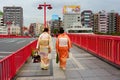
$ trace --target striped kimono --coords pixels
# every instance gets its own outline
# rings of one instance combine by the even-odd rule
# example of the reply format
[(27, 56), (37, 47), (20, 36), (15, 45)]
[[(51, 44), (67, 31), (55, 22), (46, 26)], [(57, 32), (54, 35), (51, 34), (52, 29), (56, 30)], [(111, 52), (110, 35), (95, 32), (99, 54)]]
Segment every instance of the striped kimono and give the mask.
[(51, 46), (51, 36), (46, 32), (44, 32), (39, 36), (36, 48), (39, 49), (39, 54), (41, 57), (41, 64), (40, 62), (41, 69), (48, 69), (49, 65), (49, 61), (48, 54), (50, 54)]
[(66, 63), (67, 59), (69, 56), (69, 49), (70, 49), (72, 45), (71, 46), (71, 42), (68, 36), (66, 35), (68, 34), (62, 33), (64, 34), (60, 34), (57, 39), (56, 42), (56, 52), (58, 53), (59, 57), (60, 65), (59, 63), (60, 68), (66, 68)]

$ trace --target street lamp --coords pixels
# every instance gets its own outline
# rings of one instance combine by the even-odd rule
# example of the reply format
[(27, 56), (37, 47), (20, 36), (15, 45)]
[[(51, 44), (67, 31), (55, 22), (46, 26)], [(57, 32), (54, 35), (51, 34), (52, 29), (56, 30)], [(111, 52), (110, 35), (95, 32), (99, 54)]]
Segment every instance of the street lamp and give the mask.
[(52, 9), (51, 5), (50, 4), (46, 4), (46, 2), (43, 3), (45, 4), (39, 4), (38, 9), (41, 10), (43, 6), (44, 10), (44, 27), (46, 27), (46, 8), (50, 10), (51, 9)]

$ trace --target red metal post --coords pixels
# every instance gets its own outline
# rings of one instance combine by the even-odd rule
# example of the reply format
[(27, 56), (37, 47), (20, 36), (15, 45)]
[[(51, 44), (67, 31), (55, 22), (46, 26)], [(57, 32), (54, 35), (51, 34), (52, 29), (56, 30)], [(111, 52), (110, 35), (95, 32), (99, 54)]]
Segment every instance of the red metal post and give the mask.
[(46, 6), (47, 6), (45, 1), (44, 6), (44, 27), (46, 27)]
[(52, 8), (50, 4), (46, 4), (46, 2), (43, 3), (45, 4), (39, 4), (38, 9), (42, 9), (42, 5), (44, 8), (44, 27), (48, 27), (46, 25), (46, 8), (51, 9), (52, 9)]

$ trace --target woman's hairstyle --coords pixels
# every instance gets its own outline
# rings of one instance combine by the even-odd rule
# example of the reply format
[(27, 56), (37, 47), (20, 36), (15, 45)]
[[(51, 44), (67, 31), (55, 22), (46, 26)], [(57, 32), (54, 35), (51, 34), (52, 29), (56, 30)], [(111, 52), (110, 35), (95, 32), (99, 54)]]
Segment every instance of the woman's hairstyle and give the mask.
[(50, 30), (48, 28), (44, 28), (43, 32), (48, 32)]
[(61, 34), (65, 32), (64, 31), (63, 27), (60, 27), (59, 33)]

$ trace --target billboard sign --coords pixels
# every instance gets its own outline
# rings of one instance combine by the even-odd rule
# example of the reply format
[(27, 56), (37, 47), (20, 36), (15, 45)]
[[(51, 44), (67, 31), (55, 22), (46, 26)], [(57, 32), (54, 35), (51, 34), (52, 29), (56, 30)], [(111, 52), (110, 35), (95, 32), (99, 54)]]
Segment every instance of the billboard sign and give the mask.
[(73, 5), (69, 6), (64, 6), (63, 9), (63, 14), (68, 13), (80, 13), (80, 6), (76, 5)]
[(59, 16), (55, 14), (52, 15), (52, 20), (58, 20), (59, 18)]

